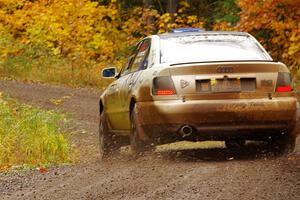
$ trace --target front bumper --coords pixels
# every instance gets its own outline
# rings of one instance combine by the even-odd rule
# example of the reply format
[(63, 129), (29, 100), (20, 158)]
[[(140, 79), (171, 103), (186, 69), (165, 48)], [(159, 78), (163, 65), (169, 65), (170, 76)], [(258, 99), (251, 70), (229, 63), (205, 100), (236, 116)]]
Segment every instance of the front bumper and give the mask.
[[(289, 129), (295, 125), (297, 116), (296, 112), (297, 102), (296, 98), (290, 97), (281, 97), (283, 98), (265, 99), (252, 99), (222, 100), (191, 100), (184, 102), (180, 100), (176, 100), (144, 102), (137, 102), (139, 122), (146, 135), (151, 138), (160, 137), (163, 135), (171, 133), (178, 133), (179, 129), (184, 125), (189, 125), (193, 128), (196, 135), (204, 138), (223, 139), (229, 135), (257, 136), (274, 134), (278, 134)], [(300, 109), (297, 111), (299, 116)]]

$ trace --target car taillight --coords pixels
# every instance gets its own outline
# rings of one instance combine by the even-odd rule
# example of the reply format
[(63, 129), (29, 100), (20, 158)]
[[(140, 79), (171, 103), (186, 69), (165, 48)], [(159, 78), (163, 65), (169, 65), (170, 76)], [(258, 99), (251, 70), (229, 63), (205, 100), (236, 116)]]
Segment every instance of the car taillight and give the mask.
[(277, 90), (275, 91), (280, 92), (289, 92), (293, 91), (293, 88), (290, 86), (281, 86), (277, 87)]
[(293, 91), (293, 89), (291, 85), (291, 77), (290, 73), (284, 72), (279, 72), (278, 75), (276, 87), (276, 92), (289, 92)]
[(173, 90), (157, 90), (156, 93), (156, 95), (172, 95), (177, 93)]
[(173, 81), (171, 77), (167, 76), (163, 76), (159, 77), (155, 77), (153, 80), (153, 95), (175, 95), (176, 93), (175, 87)]

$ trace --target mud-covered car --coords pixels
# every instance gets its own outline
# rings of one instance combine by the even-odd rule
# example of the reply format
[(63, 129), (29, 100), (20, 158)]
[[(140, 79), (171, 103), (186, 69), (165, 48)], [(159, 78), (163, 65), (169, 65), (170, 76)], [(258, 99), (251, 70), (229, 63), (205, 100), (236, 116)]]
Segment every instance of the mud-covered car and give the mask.
[(101, 155), (105, 156), (116, 150), (123, 144), (130, 141), (132, 151), (138, 153), (159, 144), (185, 140), (189, 141), (216, 140), (224, 141), (228, 148), (244, 146), (246, 140), (262, 140), (279, 147), (284, 151), (290, 151), (294, 149), (296, 136), (299, 131), (299, 104), (293, 94), (291, 76), (287, 66), (280, 62), (275, 62), (254, 37), (247, 33), (239, 32), (218, 32), (204, 31), (200, 29), (181, 29), (168, 33), (146, 37), (137, 44), (133, 53), (129, 58), (128, 62), (118, 73), (116, 67), (106, 68), (102, 71), (102, 77), (115, 79), (106, 89), (103, 93), (100, 100), (100, 121), (99, 134)]

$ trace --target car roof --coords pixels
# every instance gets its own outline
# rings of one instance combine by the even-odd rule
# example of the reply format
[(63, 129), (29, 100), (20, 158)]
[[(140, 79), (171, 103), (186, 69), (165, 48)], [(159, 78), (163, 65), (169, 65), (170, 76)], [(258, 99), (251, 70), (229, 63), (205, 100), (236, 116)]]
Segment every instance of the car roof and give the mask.
[(167, 33), (160, 34), (156, 35), (163, 39), (166, 38), (178, 37), (185, 36), (202, 35), (227, 35), (244, 36), (250, 36), (250, 34), (245, 32), (231, 31), (202, 31), (200, 32), (185, 32)]

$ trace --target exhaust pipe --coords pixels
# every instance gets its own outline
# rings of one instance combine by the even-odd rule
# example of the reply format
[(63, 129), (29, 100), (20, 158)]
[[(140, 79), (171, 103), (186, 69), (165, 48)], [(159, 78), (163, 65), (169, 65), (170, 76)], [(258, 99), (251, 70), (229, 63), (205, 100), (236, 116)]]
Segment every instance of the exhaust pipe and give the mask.
[(185, 125), (181, 127), (179, 131), (179, 133), (183, 136), (181, 137), (186, 137), (190, 136), (193, 132), (193, 128), (192, 127), (188, 125)]

